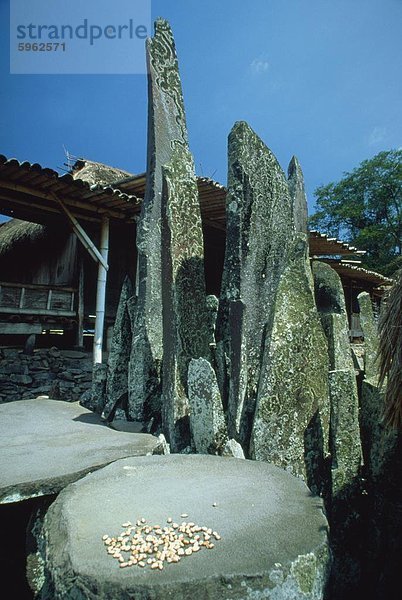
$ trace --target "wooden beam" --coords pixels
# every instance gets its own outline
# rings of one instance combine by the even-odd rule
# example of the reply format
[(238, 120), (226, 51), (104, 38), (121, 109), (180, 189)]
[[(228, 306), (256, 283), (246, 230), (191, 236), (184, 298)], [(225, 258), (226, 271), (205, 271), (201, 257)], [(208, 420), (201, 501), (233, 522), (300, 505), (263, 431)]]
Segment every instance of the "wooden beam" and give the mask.
[(0, 323), (0, 334), (9, 335), (21, 335), (42, 334), (42, 324), (20, 323)]
[[(86, 211), (100, 214), (101, 215), (105, 215), (119, 219), (124, 219), (126, 218), (123, 212), (108, 209), (95, 206), (94, 204), (85, 203), (65, 197), (63, 193), (63, 199), (70, 207), (79, 208)], [(56, 195), (53, 191), (46, 193), (34, 188), (15, 183), (5, 180), (0, 180), (0, 188), (8, 189), (35, 197), (50, 200)], [(67, 185), (63, 181), (63, 185), (57, 186), (58, 190), (62, 189)], [(54, 189), (57, 189), (54, 185)]]
[(103, 334), (104, 327), (106, 290), (107, 270), (103, 264), (107, 264), (109, 247), (109, 219), (105, 216), (102, 220), (100, 244), (100, 250), (103, 260), (99, 261), (98, 268), (97, 290), (96, 305), (96, 314), (94, 338), (93, 351), (93, 360), (94, 364), (102, 364), (102, 358)]
[[(62, 200), (55, 195), (56, 194), (51, 193), (52, 197), (59, 203), (69, 220), (76, 235), (86, 249), (94, 260), (96, 262), (100, 262), (106, 271), (109, 268), (107, 263), (90, 238), (74, 216), (69, 210)], [(103, 225), (103, 219), (102, 222)]]
[(76, 342), (77, 346), (82, 347), (84, 343), (83, 336), (84, 314), (84, 268), (83, 257), (81, 256), (81, 252), (79, 252), (79, 264), (78, 287), (78, 297), (77, 316), (78, 320), (77, 329), (77, 335)]

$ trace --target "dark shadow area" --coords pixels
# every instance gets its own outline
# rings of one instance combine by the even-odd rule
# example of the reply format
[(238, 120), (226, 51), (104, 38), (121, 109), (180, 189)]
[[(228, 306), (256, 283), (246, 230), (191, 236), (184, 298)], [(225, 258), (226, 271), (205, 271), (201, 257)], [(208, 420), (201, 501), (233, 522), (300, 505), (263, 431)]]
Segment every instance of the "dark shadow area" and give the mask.
[(9, 596), (5, 595), (3, 597), (11, 598), (21, 600), (33, 600), (34, 595), (29, 586), (26, 575), (27, 553), (31, 548), (27, 542), (27, 529), (32, 513), (40, 508), (45, 500), (50, 504), (54, 497), (43, 498), (35, 498), (15, 503), (0, 505), (0, 529), (3, 541), (0, 547), (0, 572), (3, 578), (3, 586), (8, 581)]
[(98, 414), (94, 413), (89, 413), (91, 414), (83, 414), (78, 416), (71, 420), (78, 422), (94, 425), (99, 425), (105, 427), (107, 427), (106, 423), (102, 420)]
[(318, 409), (311, 419), (304, 433), (304, 460), (307, 476), (307, 485), (314, 495), (321, 496), (325, 499), (328, 498), (330, 486), (330, 467), (324, 456), (324, 439), (320, 414)]

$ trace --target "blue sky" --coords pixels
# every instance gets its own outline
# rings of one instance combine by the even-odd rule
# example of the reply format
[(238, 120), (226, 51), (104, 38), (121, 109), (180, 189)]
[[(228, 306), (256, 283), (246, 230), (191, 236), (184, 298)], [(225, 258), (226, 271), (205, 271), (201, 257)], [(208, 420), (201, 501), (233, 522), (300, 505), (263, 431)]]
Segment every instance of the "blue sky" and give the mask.
[[(402, 0), (153, 0), (152, 17), (162, 16), (170, 21), (175, 36), (184, 94), (191, 148), (195, 158), (197, 173), (226, 183), (227, 159), (226, 155), (227, 135), (236, 120), (246, 120), (272, 150), (285, 170), (292, 155), (297, 154), (304, 171), (310, 212), (314, 209), (314, 190), (319, 185), (338, 180), (342, 174), (380, 151), (402, 146), (401, 104), (402, 92)], [(85, 157), (137, 173), (145, 170), (147, 90), (145, 75), (9, 75), (9, 0), (0, 0), (0, 153), (60, 170), (65, 160), (63, 145), (75, 156)], [(117, 11), (120, 0), (113, 0)]]

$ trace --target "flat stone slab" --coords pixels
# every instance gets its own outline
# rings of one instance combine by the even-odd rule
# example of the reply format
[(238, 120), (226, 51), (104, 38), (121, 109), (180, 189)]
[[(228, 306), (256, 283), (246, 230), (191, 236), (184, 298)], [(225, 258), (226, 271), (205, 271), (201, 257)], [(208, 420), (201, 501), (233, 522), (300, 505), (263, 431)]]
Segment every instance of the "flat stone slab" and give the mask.
[[(281, 469), (267, 463), (206, 455), (177, 455), (151, 456), (119, 460), (65, 488), (48, 510), (44, 524), (44, 537), (47, 541), (45, 569), (50, 573), (48, 598), (147, 599), (237, 599), (322, 599), (328, 566), (327, 525), (320, 498), (313, 497), (303, 482)], [(102, 538), (104, 534), (119, 536), (123, 523), (143, 518), (151, 525), (167, 526), (168, 516), (179, 523), (184, 521), (211, 528), (222, 536), (213, 549), (204, 548), (176, 564), (166, 564), (162, 571), (134, 566), (120, 569), (118, 561), (107, 554)]]
[(57, 493), (65, 486), (92, 471), (121, 458), (151, 454), (158, 445), (157, 437), (150, 435), (118, 432), (107, 427), (96, 414), (80, 406), (78, 402), (72, 403), (42, 398), (0, 404), (0, 503), (14, 502), (38, 496)]

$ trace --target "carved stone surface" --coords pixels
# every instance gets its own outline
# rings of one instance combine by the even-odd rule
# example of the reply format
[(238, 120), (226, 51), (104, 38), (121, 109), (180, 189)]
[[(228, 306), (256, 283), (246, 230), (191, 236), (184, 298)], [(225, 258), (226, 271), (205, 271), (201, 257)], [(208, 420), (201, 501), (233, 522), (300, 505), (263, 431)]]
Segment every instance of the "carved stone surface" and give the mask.
[(162, 267), (163, 335), (163, 366), (162, 411), (164, 432), (171, 446), (173, 452), (183, 449), (189, 442), (189, 436), (187, 374), (191, 358), (209, 357), (209, 336), (210, 328), (206, 300), (204, 271), (202, 226), (197, 187), (192, 156), (186, 148), (177, 145), (169, 163), (163, 167), (164, 185), (162, 204), (162, 236), (163, 244)]
[(329, 385), (331, 409), (330, 418), (331, 485), (332, 497), (348, 496), (355, 485), (361, 465), (362, 454), (360, 438), (359, 421), (359, 404), (355, 370), (351, 352), (348, 331), (348, 320), (345, 305), (343, 286), (338, 274), (328, 265), (322, 262), (314, 261), (313, 268), (316, 301), (324, 331), (328, 340), (329, 369)]
[[(247, 356), (247, 364), (240, 365), (243, 372), (239, 377), (244, 381), (245, 389), (244, 398), (231, 399), (239, 405), (232, 412), (242, 414), (240, 428), (235, 436), (247, 445), (255, 406), (263, 343), (269, 325), (279, 279), (285, 262), (286, 253), (292, 233), (292, 204), (285, 175), (273, 154), (245, 122), (237, 122), (229, 135), (228, 191), (226, 205), (227, 227), (226, 251), (217, 327), (217, 341), (221, 348), (221, 357), (230, 357), (231, 349), (230, 302), (240, 300), (244, 303), (245, 311), (241, 334)], [(223, 401), (226, 406), (228, 389), (227, 382), (222, 381), (221, 386), (225, 395)], [(224, 371), (224, 365), (220, 364), (220, 379)]]
[(263, 364), (261, 373), (256, 412), (251, 441), (251, 455), (254, 459), (269, 461), (307, 480), (314, 491), (318, 491), (322, 483), (322, 462), (327, 452), (329, 419), (327, 343), (315, 305), (312, 276), (307, 255), (307, 235), (298, 233), (289, 252), (289, 262), (280, 280), (273, 315), (272, 335), (265, 348)]
[(133, 295), (133, 287), (130, 278), (126, 277), (123, 283), (116, 315), (113, 331), (111, 346), (108, 359), (108, 371), (106, 387), (106, 403), (103, 409), (102, 418), (107, 420), (111, 417), (113, 412), (118, 405), (127, 404), (128, 382), (128, 368), (132, 342), (132, 335), (130, 319), (127, 307), (127, 300)]
[(142, 409), (144, 401), (160, 394), (160, 373), (163, 348), (162, 333), (161, 264), (161, 220), (162, 166), (171, 161), (173, 140), (183, 144), (187, 144), (187, 134), (181, 85), (179, 75), (177, 58), (173, 36), (169, 24), (164, 20), (160, 19), (155, 22), (155, 36), (147, 41), (148, 83), (149, 101), (147, 175), (145, 196), (137, 231), (138, 265), (138, 305), (130, 364), (129, 399), (129, 411), (137, 421), (144, 417)]
[[(48, 588), (54, 591), (50, 594), (42, 593), (42, 600), (90, 598), (101, 600), (145, 599), (160, 600), (172, 599), (247, 600), (319, 600), (323, 598), (330, 562), (326, 520), (320, 498), (312, 498), (309, 490), (302, 481), (267, 463), (214, 456), (173, 454), (169, 456), (150, 456), (121, 460), (83, 478), (60, 493), (46, 514), (44, 525), (45, 548), (43, 553)], [(134, 515), (143, 515), (149, 524), (165, 523), (169, 514), (177, 521), (185, 508), (190, 519), (200, 526), (213, 527), (222, 537), (211, 550), (203, 549), (192, 556), (183, 556), (179, 564), (170, 564), (165, 560), (163, 571), (157, 573), (147, 564), (143, 569), (136, 564), (120, 570), (116, 560), (107, 553), (101, 539), (105, 532), (111, 535), (121, 530), (121, 524)]]
[(374, 317), (373, 308), (370, 296), (367, 292), (363, 292), (358, 295), (358, 300), (360, 311), (360, 323), (363, 331), (365, 352), (364, 357), (365, 379), (374, 385), (378, 385), (379, 371), (377, 359), (379, 347), (378, 328)]
[(188, 391), (190, 406), (190, 423), (193, 441), (195, 446), (196, 452), (202, 454), (216, 454), (221, 452), (227, 439), (227, 431), (220, 394), (216, 379), (215, 373), (211, 365), (206, 359), (191, 359), (188, 372)]
[(303, 173), (301, 169), (300, 164), (297, 158), (293, 156), (289, 164), (288, 171), (288, 180), (289, 190), (293, 205), (293, 221), (296, 232), (307, 233), (307, 222), (308, 214), (307, 199), (305, 191), (304, 180)]

